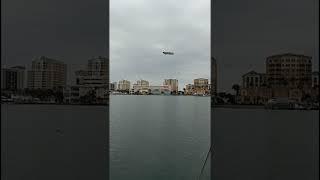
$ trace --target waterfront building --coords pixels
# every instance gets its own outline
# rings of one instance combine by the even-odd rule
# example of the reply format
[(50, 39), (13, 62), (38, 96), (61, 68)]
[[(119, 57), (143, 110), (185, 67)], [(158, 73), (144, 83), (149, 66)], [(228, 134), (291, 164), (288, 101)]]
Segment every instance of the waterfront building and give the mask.
[(257, 104), (261, 103), (265, 103), (268, 99), (275, 98), (287, 98), (301, 102), (304, 96), (315, 94), (311, 88), (313, 84), (314, 79), (312, 79), (312, 64), (311, 59), (313, 58), (309, 56), (287, 53), (267, 57), (266, 64), (266, 73), (258, 73), (254, 71), (247, 73), (242, 76), (242, 86), (240, 91), (241, 97), (241, 103)]
[(109, 68), (109, 63), (108, 59), (104, 57), (99, 56), (88, 60), (87, 66), (86, 70), (80, 70), (75, 72), (76, 74), (76, 83), (77, 85), (96, 86), (109, 86), (109, 76), (108, 72)]
[(272, 89), (264, 86), (260, 86), (262, 87), (253, 87), (243, 88), (243, 86), (240, 90), (240, 97), (238, 97), (239, 103), (242, 104), (265, 104), (272, 96)]
[(176, 79), (165, 79), (163, 85), (165, 85), (169, 86), (171, 91), (173, 94), (177, 94), (178, 92), (178, 80)]
[(288, 54), (281, 54), (267, 57), (266, 64), (266, 70), (268, 85), (272, 90), (272, 97), (286, 97), (297, 100), (297, 101), (301, 101), (303, 97), (307, 94), (311, 94), (312, 80), (312, 60), (311, 62), (312, 57), (298, 54), (286, 53)]
[(66, 72), (67, 66), (63, 62), (49, 58), (44, 56), (42, 56), (35, 58), (32, 62), (32, 68), (28, 73), (28, 88), (33, 89), (47, 89), (62, 88), (66, 86)]
[(108, 101), (108, 96), (110, 84), (109, 83), (109, 62), (108, 58), (100, 56), (96, 57), (94, 57), (88, 60), (86, 70), (80, 70), (75, 72), (76, 74), (76, 86), (71, 87), (72, 90), (75, 91), (77, 90), (80, 91), (73, 94), (78, 94), (79, 99), (83, 101), (87, 101), (87, 100), (83, 98), (87, 98), (91, 97), (90, 101), (93, 103), (107, 103)]
[(193, 95), (194, 93), (194, 85), (192, 84), (187, 84), (184, 90), (184, 94), (187, 95)]
[(194, 89), (193, 94), (202, 95), (208, 94), (210, 93), (209, 90), (209, 86), (208, 79), (202, 78), (197, 78), (199, 79), (194, 79), (194, 85), (193, 83)]
[(258, 73), (254, 71), (250, 71), (242, 76), (242, 87), (245, 88), (256, 88), (263, 87), (267, 86), (267, 77), (265, 73)]
[(91, 103), (96, 104), (94, 103), (104, 104), (108, 103), (109, 97), (109, 93), (108, 86), (100, 86), (80, 85), (75, 85), (73, 86), (69, 86), (65, 87), (63, 92), (64, 96), (64, 102), (67, 103), (73, 104), (74, 103)]
[(118, 82), (118, 86), (117, 90), (120, 91), (125, 91), (129, 92), (130, 90), (130, 81), (126, 80), (121, 80)]
[(210, 89), (210, 93), (213, 95), (216, 95), (217, 93), (217, 70), (218, 72), (217, 68), (217, 64), (216, 59), (212, 57), (211, 60), (211, 83), (209, 89)]
[(114, 82), (110, 83), (110, 91), (116, 91), (117, 89), (117, 82)]
[(6, 90), (13, 90), (13, 91), (17, 90), (21, 90), (25, 88), (25, 67), (21, 66), (13, 66), (15, 67), (7, 68), (2, 68), (1, 71), (1, 89)]
[(74, 86), (67, 86), (63, 89), (64, 103), (70, 104), (75, 103), (79, 103), (80, 98), (79, 89), (80, 91), (80, 86), (76, 85)]
[(273, 88), (276, 87), (284, 87), (293, 88), (306, 89), (311, 87), (312, 83), (312, 63), (311, 61), (312, 57), (308, 56), (288, 53), (284, 54), (275, 55), (267, 57), (266, 64), (266, 72), (268, 81), (268, 85)]
[[(289, 97), (290, 93), (288, 88), (283, 86), (274, 87), (270, 87), (270, 86), (268, 82), (267, 75), (264, 73), (259, 73), (255, 71), (250, 71), (242, 76), (242, 85), (240, 89), (240, 103), (245, 104), (263, 104), (267, 102), (270, 98), (275, 97)], [(297, 93), (296, 91), (292, 91), (291, 95), (295, 97), (296, 97)]]
[(139, 80), (134, 84), (133, 85), (134, 93), (148, 94), (149, 92), (149, 82), (145, 80)]

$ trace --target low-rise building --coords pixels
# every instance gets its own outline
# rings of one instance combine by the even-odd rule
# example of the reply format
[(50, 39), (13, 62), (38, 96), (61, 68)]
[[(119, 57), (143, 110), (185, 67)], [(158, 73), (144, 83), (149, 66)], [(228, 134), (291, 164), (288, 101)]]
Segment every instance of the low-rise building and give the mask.
[(243, 104), (265, 104), (272, 96), (272, 89), (267, 87), (260, 87), (256, 88), (241, 88), (240, 91), (240, 99), (239, 97), (240, 102), (238, 103)]
[(250, 71), (242, 76), (242, 85), (240, 89), (240, 98), (239, 96), (237, 100), (239, 100), (241, 104), (263, 104), (267, 102), (272, 96), (272, 89), (268, 88), (267, 83), (267, 77), (265, 73), (258, 73), (255, 71)]
[(107, 104), (109, 99), (109, 91), (108, 86), (96, 86), (80, 85), (76, 85), (74, 86), (67, 86), (64, 90), (63, 92), (64, 96), (64, 101), (65, 103), (76, 104), (80, 103), (91, 104), (97, 104), (95, 103), (102, 104)]
[(79, 85), (74, 85), (76, 86), (66, 86), (63, 91), (64, 101), (64, 103), (71, 104), (79, 103), (80, 99), (80, 93), (79, 95), (80, 87)]
[(162, 85), (164, 86), (149, 86), (149, 90), (150, 94), (156, 95), (165, 94), (171, 94), (171, 90), (170, 86), (166, 85)]
[(134, 84), (133, 85), (134, 93), (144, 94), (148, 94), (149, 92), (149, 82), (145, 80), (139, 80)]
[(71, 102), (88, 103), (101, 103), (106, 104), (109, 100), (109, 87), (110, 89), (108, 70), (108, 59), (100, 56), (95, 58), (89, 59), (86, 70), (82, 70), (76, 71), (76, 86), (67, 87), (64, 94), (69, 95), (69, 99), (67, 98), (66, 100)]
[(242, 76), (242, 87), (245, 88), (253, 88), (266, 87), (267, 85), (267, 78), (265, 73), (258, 73), (254, 71), (250, 71)]

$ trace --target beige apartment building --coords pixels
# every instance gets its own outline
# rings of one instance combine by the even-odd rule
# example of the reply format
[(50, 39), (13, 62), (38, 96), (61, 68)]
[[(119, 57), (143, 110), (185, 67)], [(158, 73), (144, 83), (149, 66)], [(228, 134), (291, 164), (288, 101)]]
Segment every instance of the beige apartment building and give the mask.
[(63, 62), (49, 58), (44, 56), (42, 56), (35, 58), (32, 62), (32, 68), (28, 73), (28, 85), (27, 83), (28, 88), (33, 89), (45, 89), (62, 88), (66, 86), (66, 72), (67, 66)]
[(194, 90), (193, 93), (195, 94), (202, 95), (211, 93), (209, 91), (209, 83), (208, 79), (202, 78), (197, 78), (199, 79), (194, 79), (194, 83), (193, 86)]
[(311, 79), (312, 75), (312, 60), (311, 62), (312, 57), (308, 56), (288, 53), (287, 54), (283, 54), (267, 57), (266, 64), (266, 71), (268, 82), (269, 87), (286, 87), (303, 89), (310, 88), (312, 83)]
[(130, 81), (126, 80), (121, 80), (118, 82), (118, 86), (117, 90), (120, 91), (128, 91), (129, 93), (130, 89)]
[(171, 92), (178, 93), (178, 80), (176, 79), (165, 79), (163, 85), (166, 85), (170, 87), (171, 91)]

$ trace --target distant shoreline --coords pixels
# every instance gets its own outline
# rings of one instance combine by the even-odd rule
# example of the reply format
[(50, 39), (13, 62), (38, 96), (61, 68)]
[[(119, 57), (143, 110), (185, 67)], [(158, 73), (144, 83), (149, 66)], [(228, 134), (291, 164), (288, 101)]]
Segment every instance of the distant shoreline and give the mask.
[[(225, 105), (219, 104), (221, 105), (215, 105), (210, 107), (214, 109), (216, 108), (221, 109), (258, 109), (273, 110), (271, 109), (266, 109), (264, 105), (243, 105), (237, 104), (239, 105), (223, 104)], [(12, 105), (53, 105), (60, 106), (58, 105), (65, 106), (103, 106), (107, 107), (110, 105), (108, 104), (63, 104), (45, 103), (6, 103), (2, 102), (1, 104)], [(277, 109), (280, 110), (294, 110), (305, 111), (309, 111), (320, 110), (318, 109), (308, 109), (310, 110), (302, 109)]]

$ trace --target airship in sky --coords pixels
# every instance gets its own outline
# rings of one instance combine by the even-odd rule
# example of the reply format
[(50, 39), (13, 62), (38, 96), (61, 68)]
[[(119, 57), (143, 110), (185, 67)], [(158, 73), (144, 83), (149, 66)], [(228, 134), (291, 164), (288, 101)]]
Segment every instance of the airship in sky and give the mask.
[(163, 51), (163, 54), (166, 55), (174, 55), (174, 53), (173, 52)]

